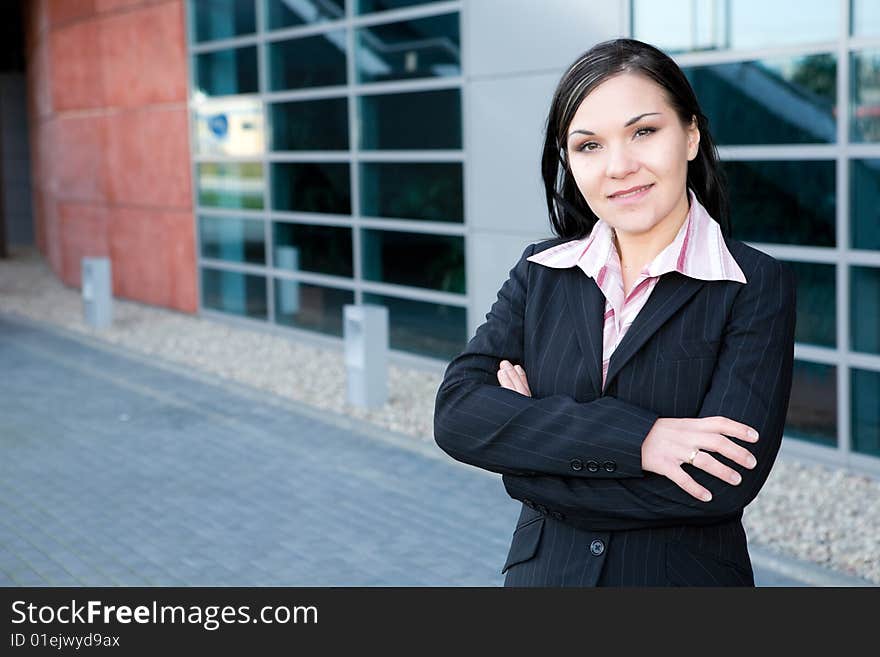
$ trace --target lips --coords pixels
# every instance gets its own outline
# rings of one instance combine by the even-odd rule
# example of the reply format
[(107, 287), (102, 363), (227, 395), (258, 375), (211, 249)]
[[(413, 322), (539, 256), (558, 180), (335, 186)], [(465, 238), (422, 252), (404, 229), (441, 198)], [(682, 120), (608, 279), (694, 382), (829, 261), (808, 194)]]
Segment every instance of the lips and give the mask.
[(609, 198), (619, 198), (629, 194), (635, 195), (635, 193), (642, 191), (654, 184), (651, 184), (633, 187), (613, 193)]

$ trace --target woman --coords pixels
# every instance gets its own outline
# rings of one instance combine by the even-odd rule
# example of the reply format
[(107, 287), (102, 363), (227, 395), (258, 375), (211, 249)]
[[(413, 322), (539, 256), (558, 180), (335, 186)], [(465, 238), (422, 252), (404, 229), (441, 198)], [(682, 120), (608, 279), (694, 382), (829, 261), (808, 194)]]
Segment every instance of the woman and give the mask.
[(596, 45), (571, 65), (558, 84), (548, 118), (542, 168), (551, 225), (558, 238), (526, 247), (477, 333), (449, 366), (435, 400), (435, 440), (452, 458), (501, 474), (507, 494), (523, 503), (503, 572), (506, 586), (755, 586), (741, 514), (765, 482), (780, 446), (791, 386), (795, 317), (795, 290), (791, 271), (773, 258), (730, 237), (725, 192), (707, 121), (684, 74), (670, 58), (649, 44), (621, 38)]

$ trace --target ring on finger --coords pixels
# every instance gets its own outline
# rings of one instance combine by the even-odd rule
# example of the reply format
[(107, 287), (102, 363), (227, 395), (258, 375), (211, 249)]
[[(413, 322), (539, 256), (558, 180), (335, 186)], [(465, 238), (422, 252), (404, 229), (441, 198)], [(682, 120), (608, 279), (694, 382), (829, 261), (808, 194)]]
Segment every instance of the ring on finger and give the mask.
[(698, 449), (694, 449), (686, 461), (688, 464), (693, 465), (693, 462), (696, 456), (700, 450)]

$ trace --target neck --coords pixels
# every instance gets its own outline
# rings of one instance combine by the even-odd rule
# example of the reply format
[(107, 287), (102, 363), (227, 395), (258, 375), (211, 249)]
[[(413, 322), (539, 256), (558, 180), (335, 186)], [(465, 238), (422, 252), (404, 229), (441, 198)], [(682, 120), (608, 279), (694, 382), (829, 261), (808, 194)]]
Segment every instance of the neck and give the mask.
[[(650, 262), (665, 248), (672, 243), (687, 217), (690, 207), (689, 197), (686, 192), (683, 202), (683, 209), (679, 203), (666, 219), (657, 224), (652, 230), (637, 234), (613, 229), (615, 245), (623, 268), (629, 271), (638, 271)], [(671, 221), (668, 219), (678, 216), (677, 220)]]

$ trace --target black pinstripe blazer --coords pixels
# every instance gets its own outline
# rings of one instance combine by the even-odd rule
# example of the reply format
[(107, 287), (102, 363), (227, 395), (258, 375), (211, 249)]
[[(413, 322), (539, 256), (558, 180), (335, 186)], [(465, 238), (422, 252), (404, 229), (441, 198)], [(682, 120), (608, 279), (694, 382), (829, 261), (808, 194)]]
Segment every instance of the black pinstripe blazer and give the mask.
[[(462, 353), (450, 362), (436, 397), (434, 429), (436, 443), (454, 459), (501, 474), (507, 494), (523, 503), (504, 566), (505, 586), (582, 586), (755, 585), (741, 513), (766, 481), (780, 445), (791, 389), (795, 319), (795, 283), (790, 269), (770, 256), (731, 238), (725, 242), (748, 282), (696, 280), (676, 272), (664, 273), (611, 357), (604, 390), (601, 385), (604, 297), (594, 280), (577, 267), (554, 269), (526, 261), (528, 256), (565, 241), (556, 238), (527, 248), (511, 272), (486, 318)], [(731, 418), (758, 429), (758, 443), (739, 442), (756, 456), (757, 466), (751, 471), (718, 454), (712, 455), (742, 474), (742, 483), (735, 487), (687, 463), (681, 467), (714, 495), (710, 503), (697, 500), (664, 476), (641, 470), (641, 444), (658, 417), (704, 417), (717, 415)], [(496, 374), (502, 358), (524, 366), (532, 393), (530, 398), (499, 386)]]

